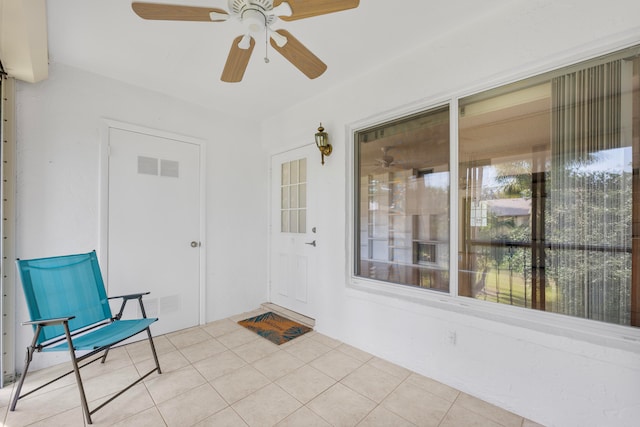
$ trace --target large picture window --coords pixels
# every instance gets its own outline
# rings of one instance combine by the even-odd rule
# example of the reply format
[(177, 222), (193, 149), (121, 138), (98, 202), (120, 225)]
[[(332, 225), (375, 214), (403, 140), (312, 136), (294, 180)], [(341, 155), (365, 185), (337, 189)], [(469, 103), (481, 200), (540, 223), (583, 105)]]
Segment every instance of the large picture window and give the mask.
[[(449, 292), (452, 298), (470, 298), (622, 325), (640, 326), (640, 47), (636, 47), (457, 100), (458, 128), (457, 139), (449, 139), (449, 109), (440, 108), (355, 133), (356, 186), (356, 277)], [(449, 188), (449, 149), (457, 145), (458, 159), (450, 170), (457, 175), (457, 187)], [(457, 255), (457, 271), (449, 271), (449, 245)], [(449, 241), (449, 222), (456, 228), (455, 241)], [(456, 201), (457, 211), (450, 212), (450, 199)]]
[[(627, 52), (461, 99), (459, 103), (459, 145), (460, 213), (458, 221), (462, 244), (459, 271), (459, 295), (624, 325), (638, 325), (639, 257), (637, 244), (639, 204), (638, 169), (640, 162), (638, 90), (639, 58)], [(485, 208), (483, 220), (478, 221), (478, 206)]]
[(443, 291), (449, 291), (449, 108), (441, 108), (358, 132), (356, 136), (356, 150), (359, 168), (357, 189), (358, 207), (358, 260), (355, 274), (365, 278)]

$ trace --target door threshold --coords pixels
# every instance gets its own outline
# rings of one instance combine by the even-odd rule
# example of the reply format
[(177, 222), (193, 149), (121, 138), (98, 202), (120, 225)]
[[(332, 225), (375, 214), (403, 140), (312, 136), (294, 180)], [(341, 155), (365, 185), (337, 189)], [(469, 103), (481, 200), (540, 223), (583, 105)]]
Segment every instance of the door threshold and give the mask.
[(269, 302), (262, 303), (260, 307), (266, 310), (272, 311), (283, 316), (309, 327), (314, 328), (315, 324), (315, 320), (302, 314), (293, 311), (283, 307)]

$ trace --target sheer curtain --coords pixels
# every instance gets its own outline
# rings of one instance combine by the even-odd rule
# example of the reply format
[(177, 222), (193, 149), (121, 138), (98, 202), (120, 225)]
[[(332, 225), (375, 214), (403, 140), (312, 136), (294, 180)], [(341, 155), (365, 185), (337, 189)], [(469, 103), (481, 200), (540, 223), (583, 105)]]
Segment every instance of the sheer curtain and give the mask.
[(547, 263), (547, 286), (557, 286), (557, 299), (553, 311), (586, 318), (621, 324), (630, 323), (632, 192), (631, 147), (623, 144), (622, 131), (623, 124), (622, 68), (626, 65), (622, 59), (571, 73), (552, 79), (551, 160), (547, 182), (545, 217), (545, 242)]

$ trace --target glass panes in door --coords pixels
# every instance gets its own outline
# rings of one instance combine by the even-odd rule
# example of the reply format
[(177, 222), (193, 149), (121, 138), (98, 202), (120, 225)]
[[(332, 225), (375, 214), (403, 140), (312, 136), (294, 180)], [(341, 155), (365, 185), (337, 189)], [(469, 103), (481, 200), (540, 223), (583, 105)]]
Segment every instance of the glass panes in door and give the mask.
[(286, 233), (306, 233), (307, 197), (307, 167), (306, 158), (286, 162), (281, 165), (281, 232)]

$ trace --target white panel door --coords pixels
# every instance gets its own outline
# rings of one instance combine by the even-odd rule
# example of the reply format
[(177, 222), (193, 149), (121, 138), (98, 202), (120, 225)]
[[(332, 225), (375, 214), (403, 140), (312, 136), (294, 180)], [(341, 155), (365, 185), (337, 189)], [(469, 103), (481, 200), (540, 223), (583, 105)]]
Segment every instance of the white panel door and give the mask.
[(155, 335), (195, 326), (200, 322), (200, 145), (143, 133), (110, 127), (109, 132), (108, 287), (109, 295), (116, 295), (142, 291), (152, 292), (144, 300), (148, 317), (160, 317), (153, 327)]
[(270, 301), (276, 304), (309, 317), (315, 318), (318, 303), (317, 288), (317, 266), (315, 254), (322, 242), (318, 240), (318, 236), (315, 223), (316, 177), (320, 164), (320, 154), (314, 144), (272, 156), (271, 168), (271, 207), (271, 236)]

